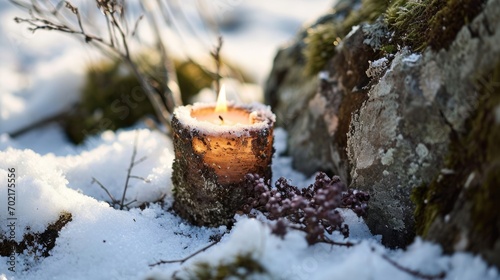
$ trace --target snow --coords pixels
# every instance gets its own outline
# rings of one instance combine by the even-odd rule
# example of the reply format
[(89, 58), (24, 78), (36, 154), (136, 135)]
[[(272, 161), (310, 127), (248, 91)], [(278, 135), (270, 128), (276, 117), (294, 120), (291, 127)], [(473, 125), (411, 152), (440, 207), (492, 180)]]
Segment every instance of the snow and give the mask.
[[(171, 141), (158, 132), (153, 132), (144, 129), (133, 132), (114, 133), (109, 130), (100, 136), (90, 140), (86, 146), (86, 150), (77, 155), (66, 156), (60, 159), (60, 167), (65, 173), (69, 181), (74, 183), (70, 187), (88, 195), (103, 200), (110, 200), (98, 184), (92, 182), (93, 177), (107, 188), (116, 199), (120, 199), (127, 176), (123, 173), (128, 169), (130, 162), (134, 145), (134, 137), (138, 136), (137, 154), (134, 161), (144, 158), (143, 162), (134, 166), (131, 175), (141, 177), (146, 180), (131, 178), (126, 196), (126, 201), (138, 200), (134, 205), (139, 205), (145, 202), (156, 201), (167, 195), (171, 195), (171, 169), (173, 158)], [(81, 170), (92, 170), (92, 177)]]
[[(291, 231), (282, 239), (271, 234), (266, 218), (258, 214), (256, 218), (235, 215), (236, 223), (229, 232), (226, 227), (210, 228), (192, 226), (172, 212), (172, 162), (174, 157), (171, 140), (159, 132), (146, 129), (141, 124), (115, 132), (107, 131), (87, 139), (81, 147), (72, 145), (57, 124), (49, 124), (12, 138), (11, 133), (44, 118), (60, 113), (78, 100), (78, 93), (83, 81), (85, 65), (102, 57), (79, 43), (59, 34), (43, 32), (32, 34), (11, 19), (21, 13), (11, 5), (1, 2), (0, 8), (0, 67), (0, 201), (0, 235), (20, 241), (26, 233), (41, 233), (63, 213), (71, 213), (73, 219), (59, 233), (55, 246), (48, 257), (35, 256), (28, 250), (15, 256), (16, 273), (10, 271), (9, 257), (0, 257), (0, 279), (157, 279), (172, 279), (173, 272), (186, 277), (197, 263), (206, 262), (215, 265), (231, 261), (235, 256), (247, 253), (256, 259), (274, 279), (388, 279), (417, 279), (409, 274), (395, 268), (383, 256), (387, 257), (408, 268), (430, 274), (446, 271), (446, 279), (500, 279), (498, 270), (487, 265), (480, 257), (467, 253), (443, 254), (440, 246), (417, 238), (407, 250), (392, 250), (381, 245), (379, 236), (373, 236), (364, 221), (350, 211), (342, 211), (351, 233), (348, 240), (357, 244), (350, 248), (320, 244), (308, 246), (302, 232)], [(223, 52), (232, 61), (246, 69), (262, 83), (270, 69), (277, 46), (290, 39), (305, 20), (314, 18), (331, 5), (328, 0), (225, 1), (210, 1), (211, 9), (218, 9), (215, 20), (221, 22), (236, 21), (235, 29), (222, 29), (225, 41)], [(292, 169), (292, 159), (286, 155), (287, 132), (277, 127), (274, 132), (273, 182), (283, 175), (294, 185), (305, 187), (314, 180)], [(9, 193), (7, 183), (11, 168), (15, 168), (16, 226), (13, 235), (6, 223), (8, 213), (4, 206)], [(130, 205), (131, 209), (119, 210), (108, 205), (110, 198), (95, 180), (99, 181), (115, 199), (121, 199), (134, 148), (136, 152), (135, 160), (145, 159), (133, 167), (126, 195), (125, 202), (136, 201)], [(162, 260), (181, 259), (207, 246), (213, 236), (222, 235), (221, 242), (181, 264), (150, 265)], [(200, 52), (205, 52), (213, 41), (203, 30), (200, 21), (192, 20), (195, 31), (205, 42), (201, 50), (193, 50), (195, 58)], [(176, 10), (191, 15), (197, 11), (192, 8), (196, 1), (186, 1)], [(262, 92), (254, 85), (244, 85), (248, 92)], [(337, 241), (346, 241), (335, 232), (330, 238)], [(421, 57), (409, 55), (408, 62), (415, 62)], [(391, 150), (383, 154), (389, 161)], [(241, 92), (242, 88), (234, 87), (233, 91)], [(184, 47), (183, 51), (193, 51)]]
[[(380, 237), (371, 235), (365, 223), (350, 211), (342, 212), (352, 233), (348, 240), (357, 244), (351, 248), (317, 244), (309, 247), (302, 232), (291, 231), (282, 239), (271, 234), (266, 220), (262, 215), (252, 218), (236, 215), (237, 222), (230, 232), (224, 234), (220, 243), (182, 264), (164, 264), (153, 267), (148, 266), (161, 260), (181, 259), (210, 244), (210, 236), (224, 233), (227, 228), (202, 228), (189, 225), (169, 210), (172, 202), (170, 177), (173, 154), (170, 140), (159, 133), (143, 129), (131, 129), (115, 132), (106, 131), (80, 147), (72, 147), (62, 138), (54, 137), (59, 145), (67, 147), (68, 154), (57, 156), (51, 153), (41, 155), (23, 147), (28, 144), (26, 140), (7, 139), (4, 143), (17, 147), (4, 149), (0, 154), (0, 181), (7, 182), (7, 168), (16, 168), (16, 211), (17, 223), (16, 240), (20, 240), (26, 232), (41, 232), (64, 211), (72, 214), (72, 220), (61, 230), (55, 246), (47, 259), (25, 254), (16, 256), (17, 273), (8, 272), (8, 257), (0, 257), (0, 275), (5, 279), (141, 279), (152, 276), (167, 280), (177, 270), (177, 276), (188, 275), (196, 263), (205, 262), (215, 265), (229, 262), (236, 255), (248, 254), (261, 263), (273, 279), (332, 279), (348, 277), (352, 279), (386, 279), (389, 274), (394, 279), (417, 279), (387, 262), (382, 256), (386, 256), (404, 266), (422, 273), (435, 274), (445, 270), (447, 279), (500, 279), (497, 269), (488, 267), (482, 259), (467, 253), (456, 253), (450, 256), (444, 255), (440, 246), (417, 238), (406, 251), (387, 249), (380, 244)], [(161, 195), (166, 194), (165, 205), (151, 203), (142, 210), (136, 207), (124, 212), (113, 208), (103, 201), (109, 200), (102, 189), (90, 182), (95, 176), (113, 193), (121, 194), (136, 135), (137, 139), (137, 159), (147, 155), (147, 160), (136, 166), (133, 173), (148, 178), (150, 183), (137, 180), (130, 185), (128, 199), (137, 199), (143, 202), (153, 202)], [(274, 176), (290, 176), (296, 185), (304, 186), (312, 180), (291, 169), (289, 158), (280, 155), (286, 150), (286, 132), (279, 128), (275, 130), (276, 153), (273, 165)], [(0, 197), (5, 199), (7, 186), (0, 184)], [(343, 242), (341, 235), (334, 233), (330, 238)], [(0, 220), (6, 221), (6, 211), (1, 210)], [(6, 235), (6, 227), (0, 227), (0, 233)]]
[(0, 9), (0, 32), (5, 35), (0, 38), (0, 58), (2, 62), (0, 69), (0, 133), (12, 133), (39, 120), (56, 115), (76, 102), (79, 97), (78, 92), (82, 85), (87, 62), (90, 57), (95, 57), (94, 52), (90, 52), (76, 41), (61, 34), (51, 33), (31, 33), (24, 27), (14, 22), (13, 17), (22, 15), (18, 10), (10, 7), (8, 8)]
[(367, 76), (370, 77), (375, 77), (379, 76), (387, 69), (389, 61), (386, 57), (383, 57), (379, 59), (374, 61), (369, 61), (369, 67), (366, 71)]
[(420, 59), (422, 55), (417, 53), (411, 53), (411, 54), (404, 58), (403, 57), (403, 62), (411, 63), (415, 63)]

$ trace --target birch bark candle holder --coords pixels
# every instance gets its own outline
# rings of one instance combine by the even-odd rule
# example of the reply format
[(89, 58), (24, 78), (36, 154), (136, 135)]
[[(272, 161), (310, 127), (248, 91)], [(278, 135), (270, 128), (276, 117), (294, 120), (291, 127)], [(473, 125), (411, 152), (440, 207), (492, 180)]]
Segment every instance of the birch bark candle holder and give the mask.
[(261, 104), (243, 105), (230, 105), (221, 110), (216, 104), (198, 104), (182, 106), (175, 109), (172, 120), (173, 136), (175, 156), (172, 179), (174, 187), (173, 191), (174, 201), (173, 208), (181, 217), (196, 225), (212, 227), (229, 224), (236, 212), (246, 200), (245, 175), (249, 173), (255, 173), (266, 179), (271, 179), (271, 164), (273, 153), (273, 128), (275, 117), (268, 107)]

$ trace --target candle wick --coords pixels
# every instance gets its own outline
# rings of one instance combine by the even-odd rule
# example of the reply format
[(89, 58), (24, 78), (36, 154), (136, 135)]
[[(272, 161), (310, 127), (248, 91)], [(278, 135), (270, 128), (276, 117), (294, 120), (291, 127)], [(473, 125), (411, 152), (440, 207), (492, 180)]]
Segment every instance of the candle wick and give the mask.
[(218, 116), (221, 121), (224, 122), (224, 120), (222, 116), (220, 115)]

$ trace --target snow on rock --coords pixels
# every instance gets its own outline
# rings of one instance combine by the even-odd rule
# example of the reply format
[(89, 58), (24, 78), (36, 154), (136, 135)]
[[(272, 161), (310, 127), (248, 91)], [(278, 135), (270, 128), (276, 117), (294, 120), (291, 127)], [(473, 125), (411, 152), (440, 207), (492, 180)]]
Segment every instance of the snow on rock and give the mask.
[[(217, 233), (220, 229), (209, 229), (193, 227), (184, 225), (182, 220), (163, 210), (156, 204), (143, 211), (135, 210), (129, 212), (116, 210), (109, 207), (99, 209), (94, 206), (79, 210), (86, 213), (81, 218), (77, 217), (62, 230), (57, 245), (52, 252), (52, 256), (43, 260), (40, 264), (32, 269), (21, 274), (23, 279), (87, 279), (140, 279), (152, 270), (148, 265), (163, 259), (178, 259), (190, 254), (207, 244), (210, 235)], [(169, 267), (164, 267), (163, 270), (171, 274), (173, 269), (177, 269), (178, 265), (174, 264)]]
[[(11, 195), (13, 190), (16, 197), (12, 206), (14, 216), (18, 218), (16, 222), (16, 228), (15, 241), (19, 242), (23, 239), (23, 235), (29, 232), (38, 233), (42, 232), (46, 229), (48, 224), (54, 223), (64, 211), (69, 212), (70, 206), (81, 203), (82, 199), (79, 194), (70, 190), (65, 186), (69, 183), (62, 174), (62, 170), (57, 167), (57, 162), (53, 159), (42, 157), (30, 150), (20, 150), (8, 149), (0, 153), (0, 182), (0, 197), (6, 200), (1, 202), (3, 206), (8, 197), (7, 184), (8, 174), (15, 173), (15, 187), (9, 189)], [(7, 207), (0, 211), (0, 220), (7, 221)], [(0, 227), (0, 235), (6, 236), (7, 227)], [(16, 169), (10, 173), (9, 169)]]
[(381, 75), (387, 68), (389, 63), (389, 60), (385, 57), (383, 57), (379, 59), (374, 61), (368, 61), (369, 63), (369, 67), (366, 71), (367, 78), (368, 77), (377, 77)]

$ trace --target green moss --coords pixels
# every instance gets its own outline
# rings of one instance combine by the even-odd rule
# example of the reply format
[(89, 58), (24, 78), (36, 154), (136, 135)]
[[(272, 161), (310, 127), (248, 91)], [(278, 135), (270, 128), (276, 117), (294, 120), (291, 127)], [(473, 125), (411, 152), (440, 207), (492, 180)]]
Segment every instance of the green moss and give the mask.
[(313, 75), (324, 69), (328, 60), (335, 55), (335, 48), (347, 34), (351, 31), (352, 27), (358, 25), (363, 22), (372, 22), (382, 15), (389, 4), (387, 0), (362, 0), (360, 9), (354, 10), (350, 10), (345, 17), (340, 20), (336, 19), (330, 22), (319, 24), (308, 29), (305, 41), (306, 45), (303, 52), (307, 62), (306, 67), (306, 74)]
[(475, 143), (474, 148), (468, 150), (467, 156), (476, 160), (477, 164), (476, 172), (480, 183), (478, 187), (470, 191), (469, 195), (473, 197), (474, 202), (474, 206), (472, 210), (472, 220), (475, 221), (472, 234), (479, 237), (485, 242), (492, 245), (500, 235), (500, 213), (498, 210), (498, 204), (500, 200), (500, 124), (497, 120), (498, 108), (500, 108), (500, 62), (496, 68), (488, 75), (479, 79), (479, 83), (481, 87), (481, 94), (480, 109), (474, 119), (472, 129), (467, 140), (468, 143)]
[(447, 48), (454, 39), (461, 28), (472, 20), (483, 9), (485, 0), (395, 0), (391, 1), (383, 0), (362, 0), (360, 9), (351, 9), (344, 18), (340, 17), (328, 22), (316, 25), (307, 30), (306, 45), (303, 52), (307, 62), (305, 71), (309, 75), (313, 75), (322, 70), (331, 57), (335, 55), (335, 48), (354, 26), (364, 22), (371, 23), (382, 15), (385, 23), (393, 34), (391, 42), (384, 45), (381, 50), (385, 53), (394, 53), (398, 47), (408, 46), (415, 51), (422, 51), (428, 47), (438, 50), (442, 48)]
[(370, 23), (374, 21), (382, 15), (386, 10), (389, 5), (389, 0), (361, 0), (361, 8), (357, 10), (352, 11), (346, 18), (342, 24), (346, 34), (351, 30), (353, 26), (358, 25), (361, 23), (366, 22)]
[[(423, 184), (412, 191), (411, 199), (416, 206), (415, 211), (416, 229), (416, 233), (421, 236), (426, 236), (430, 226), (436, 217), (439, 212), (435, 203), (428, 205), (428, 201), (431, 187), (426, 184)], [(435, 189), (434, 187), (431, 189)]]
[[(211, 88), (216, 75), (205, 68), (201, 65), (189, 60), (189, 61), (174, 61), (179, 87), (182, 93), (182, 100), (184, 104), (188, 104), (192, 103), (192, 97), (205, 88)], [(222, 59), (221, 64), (222, 72), (225, 77), (231, 77), (246, 83), (253, 83), (256, 81), (248, 73), (241, 68), (226, 60)]]
[[(431, 183), (421, 185), (413, 190), (411, 197), (412, 202), (415, 203), (415, 214), (416, 234), (422, 236), (426, 237), (430, 227), (436, 218), (448, 214), (454, 207), (463, 185), (463, 180), (462, 176), (454, 175), (440, 175), (432, 180)], [(461, 174), (463, 167), (447, 163), (448, 168), (453, 170), (457, 173)], [(453, 162), (455, 153), (451, 151), (446, 162)]]
[(80, 143), (86, 136), (93, 135), (108, 129), (113, 130), (132, 125), (145, 115), (150, 115), (154, 116), (154, 111), (138, 81), (122, 63), (118, 62), (104, 62), (89, 69), (86, 75), (86, 81), (81, 93), (81, 102), (65, 122), (66, 133), (73, 142)]
[(344, 32), (339, 24), (332, 24), (321, 24), (307, 30), (307, 36), (305, 40), (306, 46), (303, 53), (306, 58), (307, 63), (306, 66), (306, 73), (309, 75), (314, 75), (324, 68), (329, 58), (333, 56), (335, 52), (335, 47), (341, 42), (341, 37), (345, 36)]
[(395, 45), (391, 44), (386, 44), (388, 45), (384, 45), (381, 47), (381, 51), (387, 54), (395, 54), (397, 51), (397, 47)]
[[(459, 195), (465, 195), (467, 200), (473, 200), (473, 208), (471, 214), (471, 219), (474, 226), (471, 233), (475, 240), (481, 240), (482, 246), (492, 246), (500, 234), (500, 213), (497, 206), (500, 201), (500, 150), (500, 125), (496, 120), (496, 111), (500, 104), (500, 61), (490, 73), (477, 79), (477, 85), (480, 96), (475, 113), (466, 123), (467, 133), (453, 137), (445, 163), (446, 168), (455, 171), (450, 175), (440, 175), (427, 185), (423, 185), (415, 189), (412, 195), (412, 199), (416, 206), (415, 216), (418, 234), (425, 237), (430, 226), (436, 217), (448, 214), (456, 205)], [(481, 246), (476, 243), (470, 246)]]
[(257, 275), (262, 279), (267, 273), (264, 267), (248, 253), (244, 255), (238, 255), (230, 262), (226, 263), (222, 262), (217, 265), (212, 265), (206, 262), (202, 262), (195, 264), (193, 271), (190, 272), (191, 276), (187, 279), (210, 279), (214, 280), (231, 279), (248, 279), (250, 278), (255, 279)]
[(436, 50), (443, 48), (447, 48), (463, 25), (468, 23), (482, 10), (485, 0), (425, 0), (419, 1), (409, 0), (394, 0), (387, 10), (385, 19), (391, 31), (394, 31), (394, 37), (395, 43), (401, 46), (409, 46), (415, 51), (421, 51), (429, 46)]
[(191, 98), (201, 90), (204, 88), (210, 88), (212, 84), (213, 78), (199, 65), (189, 61), (182, 62), (178, 60), (175, 64), (178, 81), (182, 93), (182, 100), (185, 105), (191, 103)]

